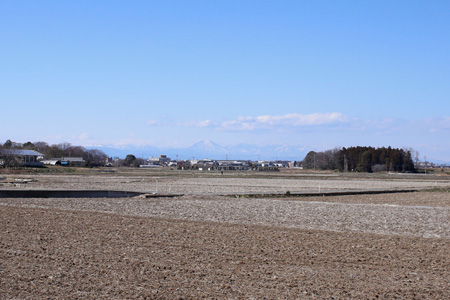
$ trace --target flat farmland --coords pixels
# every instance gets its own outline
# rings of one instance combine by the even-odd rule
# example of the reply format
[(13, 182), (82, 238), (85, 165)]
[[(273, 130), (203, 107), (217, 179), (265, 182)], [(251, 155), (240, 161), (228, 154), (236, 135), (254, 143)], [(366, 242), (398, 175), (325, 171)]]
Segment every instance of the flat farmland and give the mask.
[[(309, 192), (337, 190), (388, 189), (427, 188), (450, 187), (450, 177), (446, 176), (400, 175), (396, 174), (369, 176), (364, 174), (342, 175), (334, 173), (322, 174), (301, 173), (297, 174), (283, 173), (234, 172), (226, 173), (213, 173), (144, 170), (137, 169), (110, 173), (85, 172), (81, 174), (71, 174), (9, 175), (8, 178), (15, 183), (8, 185), (21, 189), (85, 189), (122, 190), (149, 193), (215, 194), (240, 193), (262, 193)], [(5, 183), (4, 188), (9, 188)]]
[[(8, 174), (0, 188), (17, 189), (106, 189), (136, 191), (147, 193), (182, 193), (180, 198), (0, 198), (0, 299), (200, 299), (448, 299), (450, 295), (450, 209), (449, 177), (442, 176), (388, 175), (293, 174), (203, 173), (143, 171), (126, 170), (113, 173), (53, 174)], [(276, 193), (314, 191), (319, 190), (347, 190), (429, 188), (434, 190), (409, 193), (320, 197), (262, 198), (226, 197), (234, 193)]]

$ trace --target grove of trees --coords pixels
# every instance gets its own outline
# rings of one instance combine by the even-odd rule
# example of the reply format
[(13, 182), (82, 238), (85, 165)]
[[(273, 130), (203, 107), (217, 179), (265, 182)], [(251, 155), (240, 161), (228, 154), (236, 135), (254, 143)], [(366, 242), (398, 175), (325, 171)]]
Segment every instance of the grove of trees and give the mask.
[(408, 150), (385, 147), (378, 148), (357, 146), (353, 147), (329, 150), (322, 152), (309, 151), (302, 163), (305, 169), (332, 170), (362, 172), (379, 172), (383, 171), (406, 172), (414, 172), (415, 170), (412, 154), (413, 150)]
[(0, 145), (0, 149), (35, 150), (43, 154), (47, 158), (77, 157), (82, 157), (86, 162), (86, 166), (104, 165), (106, 160), (107, 156), (103, 151), (96, 149), (87, 149), (81, 146), (75, 146), (69, 143), (63, 143), (51, 145), (45, 142), (40, 141), (32, 143), (33, 142), (20, 143), (12, 142), (11, 140), (7, 140), (3, 145)]

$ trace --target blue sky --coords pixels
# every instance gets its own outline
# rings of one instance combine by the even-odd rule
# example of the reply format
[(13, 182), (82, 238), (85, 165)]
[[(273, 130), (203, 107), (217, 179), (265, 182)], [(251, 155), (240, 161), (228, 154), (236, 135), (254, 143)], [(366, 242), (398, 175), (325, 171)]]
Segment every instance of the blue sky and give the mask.
[(411, 147), (420, 152), (421, 158), (450, 161), (450, 1), (6, 1), (0, 0), (0, 97), (1, 101), (0, 142), (10, 139), (17, 142), (46, 141), (50, 144), (64, 142), (80, 145), (187, 147), (201, 140), (212, 140), (221, 145), (248, 144), (293, 144), (321, 150), (344, 146), (374, 146)]

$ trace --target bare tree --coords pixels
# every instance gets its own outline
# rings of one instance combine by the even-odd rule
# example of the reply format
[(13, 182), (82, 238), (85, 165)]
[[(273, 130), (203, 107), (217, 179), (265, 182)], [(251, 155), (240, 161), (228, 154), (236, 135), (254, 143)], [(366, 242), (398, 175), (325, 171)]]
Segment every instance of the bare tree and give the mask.
[(106, 160), (108, 157), (103, 151), (96, 149), (90, 149), (85, 152), (88, 154), (86, 161), (90, 161), (88, 162), (95, 165), (105, 165)]
[(419, 161), (419, 155), (420, 155), (418, 151), (414, 150), (411, 153), (412, 156), (415, 162), (416, 167), (417, 166)]
[(41, 153), (46, 154), (46, 151), (47, 153), (49, 147), (48, 143), (41, 141), (37, 141), (39, 142), (34, 142), (35, 150)]
[(0, 165), (7, 168), (16, 168), (20, 167), (22, 163), (21, 161), (16, 154), (16, 153), (15, 149), (9, 148), (4, 148), (0, 149)]
[(71, 143), (65, 142), (63, 143), (57, 144), (56, 146), (60, 149), (64, 151), (65, 151), (70, 147), (72, 146)]

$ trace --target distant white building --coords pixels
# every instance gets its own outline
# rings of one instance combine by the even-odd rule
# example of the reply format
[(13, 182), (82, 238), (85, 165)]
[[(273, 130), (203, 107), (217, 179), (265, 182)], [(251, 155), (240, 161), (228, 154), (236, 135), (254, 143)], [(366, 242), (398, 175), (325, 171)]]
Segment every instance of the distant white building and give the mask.
[(161, 166), (168, 165), (171, 160), (170, 158), (165, 155), (159, 155), (159, 157), (150, 157), (147, 161), (149, 165), (159, 165)]

